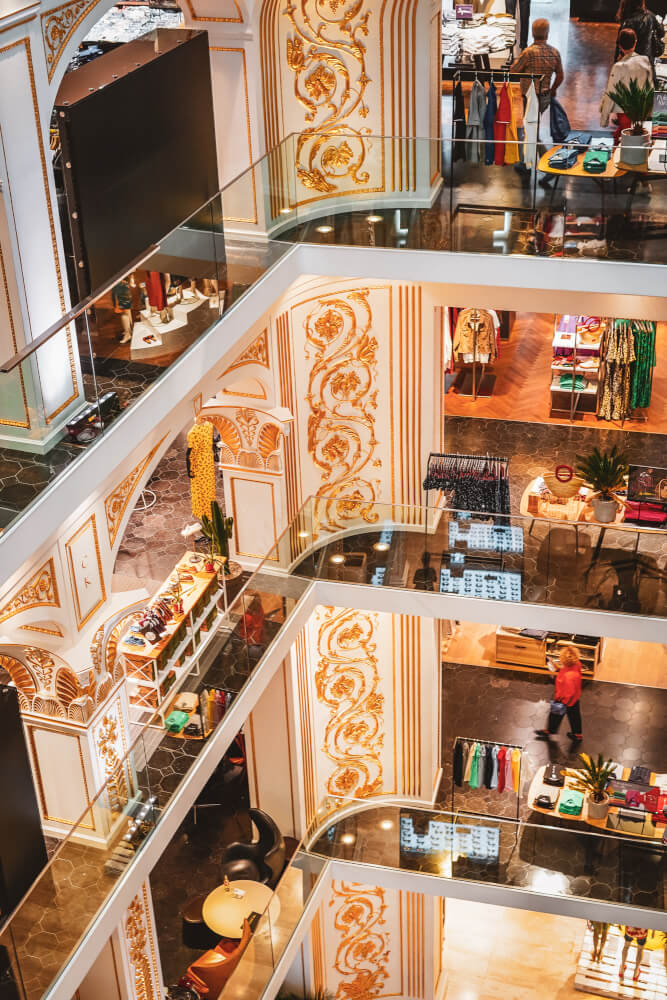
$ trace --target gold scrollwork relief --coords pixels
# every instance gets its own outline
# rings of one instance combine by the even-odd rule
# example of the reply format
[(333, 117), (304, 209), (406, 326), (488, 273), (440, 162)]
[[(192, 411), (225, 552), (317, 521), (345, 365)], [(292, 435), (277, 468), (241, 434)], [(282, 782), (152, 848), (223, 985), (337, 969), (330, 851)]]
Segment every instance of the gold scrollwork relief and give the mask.
[(255, 364), (269, 369), (268, 333), (265, 328), (228, 368), (223, 372), (223, 376), (234, 370), (250, 364)]
[(150, 962), (148, 955), (148, 930), (146, 920), (146, 914), (141, 897), (136, 895), (128, 908), (125, 923), (125, 930), (129, 960), (132, 966), (132, 972), (134, 979), (134, 997), (138, 1000), (152, 1000), (153, 994), (153, 987)]
[(124, 767), (121, 762), (122, 749), (119, 736), (119, 719), (109, 714), (105, 714), (97, 732), (96, 740), (98, 753), (104, 768), (107, 794), (110, 808), (114, 813), (121, 813), (128, 800), (128, 785)]
[(374, 636), (377, 625), (377, 614), (325, 608), (320, 619), (317, 643), (318, 665), (315, 674), (315, 683), (318, 701), (331, 709), (325, 729), (322, 750), (336, 766), (326, 782), (327, 793), (336, 796), (365, 797), (381, 792), (383, 783), (381, 753), (383, 745), (383, 696), (379, 690), (379, 677)]
[(198, 416), (197, 423), (211, 422), (221, 436), (220, 460), (223, 465), (277, 472), (282, 471), (281, 448), (283, 436), (281, 429), (272, 421), (260, 420), (261, 412), (248, 408), (239, 408), (228, 416), (221, 414), (204, 411)]
[(365, 8), (365, 0), (352, 0), (351, 4), (337, 0), (299, 0), (298, 4), (289, 2), (283, 13), (289, 20), (294, 33), (286, 41), (286, 62), (294, 77), (294, 96), (304, 109), (304, 119), (309, 125), (299, 134), (296, 147), (296, 175), (304, 187), (329, 196), (338, 192), (340, 181), (347, 178), (356, 186), (368, 185), (370, 174), (364, 167), (367, 158), (370, 129), (361, 124), (370, 111), (365, 101), (366, 88), (371, 81), (367, 74), (365, 37), (369, 34), (368, 24), (372, 11)]
[(373, 468), (381, 468), (381, 461), (373, 458), (378, 441), (375, 437), (375, 412), (377, 405), (377, 341), (370, 333), (373, 320), (367, 288), (320, 300), (305, 318), (306, 360), (314, 357), (306, 398), (310, 408), (308, 423), (308, 449), (313, 461), (322, 471), (322, 483), (317, 491), (314, 515), (317, 526), (324, 520), (323, 526), (331, 530), (345, 528), (345, 522), (357, 517), (374, 524), (379, 516), (373, 509), (380, 480), (362, 477), (361, 473), (372, 460)]
[(0, 608), (0, 622), (3, 622), (22, 612), (41, 606), (60, 606), (53, 559), (51, 557), (26, 583), (13, 598)]
[(73, 0), (73, 2), (63, 4), (41, 15), (42, 34), (48, 70), (48, 78), (50, 83), (64, 47), (78, 25), (86, 14), (96, 6), (99, 0)]
[(383, 995), (385, 982), (389, 977), (388, 965), (389, 957), (389, 935), (385, 929), (387, 905), (384, 888), (333, 880), (331, 886), (332, 893), (329, 903), (329, 907), (335, 907), (334, 926), (341, 936), (336, 949), (335, 969), (343, 977), (335, 994), (336, 1000), (373, 1000)]
[(165, 434), (154, 447), (105, 499), (104, 503), (108, 535), (110, 547), (113, 547), (116, 538), (121, 525), (122, 519), (138, 483), (166, 436)]

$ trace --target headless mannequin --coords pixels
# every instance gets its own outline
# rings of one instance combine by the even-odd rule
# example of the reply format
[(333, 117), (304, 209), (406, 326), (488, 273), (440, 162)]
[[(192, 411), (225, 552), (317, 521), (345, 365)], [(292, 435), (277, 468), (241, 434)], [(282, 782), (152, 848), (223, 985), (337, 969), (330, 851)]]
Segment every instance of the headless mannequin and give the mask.
[(636, 950), (635, 967), (633, 975), (633, 980), (635, 983), (639, 979), (640, 967), (648, 934), (648, 929), (632, 927), (625, 927), (625, 938), (621, 958), (621, 966), (619, 970), (619, 979), (623, 979), (630, 946), (634, 942), (636, 946)]

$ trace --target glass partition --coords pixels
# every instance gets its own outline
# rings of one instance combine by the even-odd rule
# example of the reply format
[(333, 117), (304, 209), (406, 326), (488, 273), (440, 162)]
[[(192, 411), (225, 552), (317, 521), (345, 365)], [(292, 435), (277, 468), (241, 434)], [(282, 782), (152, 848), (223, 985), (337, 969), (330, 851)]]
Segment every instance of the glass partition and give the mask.
[(664, 911), (664, 887), (667, 874), (667, 859), (660, 838), (642, 840), (600, 833), (592, 829), (569, 829), (555, 825), (547, 819), (541, 824), (466, 814), (339, 799), (337, 812), (331, 809), (324, 819), (318, 814), (307, 835), (308, 851), (327, 858), (418, 872), (459, 881), (491, 884), (550, 896), (602, 901), (660, 912)]

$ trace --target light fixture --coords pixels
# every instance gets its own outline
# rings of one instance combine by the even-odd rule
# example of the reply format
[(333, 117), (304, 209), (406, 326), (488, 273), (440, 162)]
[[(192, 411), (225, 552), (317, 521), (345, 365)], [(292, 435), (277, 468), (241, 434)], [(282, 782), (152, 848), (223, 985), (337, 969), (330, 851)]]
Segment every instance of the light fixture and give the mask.
[(385, 819), (380, 822), (380, 828), (384, 830), (389, 830), (393, 828), (393, 823), (390, 819)]
[(372, 214), (366, 217), (368, 222), (373, 223), (378, 223), (382, 221), (382, 217), (378, 215), (374, 214)]
[(377, 541), (379, 542), (374, 543), (373, 548), (378, 552), (387, 552), (390, 548), (390, 544), (387, 542)]
[(321, 225), (316, 228), (316, 232), (323, 234), (328, 234), (333, 232), (333, 226), (329, 225)]
[(341, 842), (344, 844), (349, 845), (355, 842), (355, 836), (352, 834), (344, 834), (341, 838)]
[(330, 562), (337, 564), (341, 564), (345, 562), (345, 556), (341, 553), (337, 553), (330, 556)]
[(303, 531), (299, 531), (297, 537), (301, 538), (302, 539), (308, 538), (309, 536), (308, 532), (301, 530)]
[(283, 207), (279, 210), (281, 214), (290, 214), (292, 211), (292, 209), (288, 207)]

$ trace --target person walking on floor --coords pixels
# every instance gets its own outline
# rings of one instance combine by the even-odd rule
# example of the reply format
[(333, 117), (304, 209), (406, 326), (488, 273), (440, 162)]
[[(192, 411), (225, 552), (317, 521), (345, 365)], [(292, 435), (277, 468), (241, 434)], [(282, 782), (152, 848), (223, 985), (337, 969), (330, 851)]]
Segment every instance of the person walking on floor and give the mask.
[(606, 88), (600, 106), (600, 121), (601, 127), (608, 127), (612, 115), (616, 115), (615, 123), (617, 127), (614, 137), (615, 145), (620, 140), (621, 130), (631, 127), (631, 122), (627, 115), (615, 104), (609, 95), (620, 82), (628, 87), (631, 80), (635, 80), (637, 85), (641, 87), (652, 81), (652, 67), (647, 57), (636, 53), (637, 36), (634, 30), (629, 28), (624, 28), (619, 32), (618, 43), (621, 55), (610, 71)]
[(557, 666), (552, 660), (547, 660), (548, 669), (555, 673), (555, 694), (550, 706), (547, 729), (535, 730), (536, 738), (547, 740), (558, 732), (565, 713), (572, 729), (567, 733), (574, 745), (581, 743), (583, 737), (580, 704), (582, 685), (582, 668), (578, 649), (572, 645), (566, 645), (561, 649), (559, 659), (561, 665)]
[(662, 22), (651, 11), (646, 8), (645, 0), (623, 0), (619, 12), (620, 29), (617, 41), (615, 60), (619, 59), (622, 53), (620, 38), (621, 32), (625, 29), (632, 29), (636, 35), (636, 54), (647, 57), (651, 65), (654, 81), (655, 77), (654, 62), (664, 51), (664, 28)]

